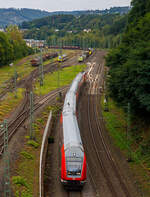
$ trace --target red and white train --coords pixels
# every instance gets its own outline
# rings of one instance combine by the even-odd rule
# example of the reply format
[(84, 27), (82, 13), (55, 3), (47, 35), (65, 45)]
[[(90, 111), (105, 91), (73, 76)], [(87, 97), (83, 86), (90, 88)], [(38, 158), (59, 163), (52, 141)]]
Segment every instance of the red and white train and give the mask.
[(73, 81), (66, 95), (65, 99), (61, 118), (62, 128), (62, 139), (61, 156), (61, 181), (64, 186), (67, 186), (67, 189), (76, 187), (78, 188), (82, 188), (82, 187), (86, 181), (86, 159), (84, 150), (81, 138), (76, 115), (76, 105), (77, 99), (80, 93), (81, 88), (85, 81), (86, 75), (85, 71), (81, 73), (79, 73)]

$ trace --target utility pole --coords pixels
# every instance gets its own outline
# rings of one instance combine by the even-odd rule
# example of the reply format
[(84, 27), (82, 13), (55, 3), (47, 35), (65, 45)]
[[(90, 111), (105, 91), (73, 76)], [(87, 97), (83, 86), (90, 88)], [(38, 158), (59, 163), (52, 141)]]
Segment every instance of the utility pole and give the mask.
[(17, 86), (16, 88), (17, 84), (17, 72), (15, 68), (14, 77), (14, 81), (15, 93), (15, 98), (17, 98)]
[(127, 131), (126, 135), (128, 148), (128, 162), (131, 162), (132, 161), (131, 154), (131, 149), (129, 139), (129, 134), (131, 127), (131, 117), (130, 113), (131, 107), (129, 102), (128, 101), (127, 110)]
[(60, 54), (62, 57), (62, 44), (61, 39), (59, 43), (60, 50)]
[(16, 87), (17, 83), (17, 79), (18, 75), (16, 70), (16, 66), (12, 63), (10, 65), (11, 67), (14, 66), (14, 84), (15, 94), (15, 98), (17, 98), (17, 88)]
[(39, 71), (40, 79), (40, 86), (43, 86), (43, 77), (44, 79), (43, 72), (43, 61), (42, 54), (42, 50), (41, 48), (40, 59)]
[(4, 132), (4, 197), (11, 197), (10, 181), (10, 168), (9, 161), (10, 163), (9, 159), (8, 146), (8, 125), (6, 120), (5, 119), (2, 125)]
[(30, 95), (30, 138), (31, 140), (35, 139), (35, 133), (33, 127), (33, 94), (31, 90)]
[(58, 91), (58, 95), (61, 102), (62, 95), (60, 89), (60, 75), (59, 70), (60, 72), (61, 63), (58, 63), (58, 72), (57, 81)]

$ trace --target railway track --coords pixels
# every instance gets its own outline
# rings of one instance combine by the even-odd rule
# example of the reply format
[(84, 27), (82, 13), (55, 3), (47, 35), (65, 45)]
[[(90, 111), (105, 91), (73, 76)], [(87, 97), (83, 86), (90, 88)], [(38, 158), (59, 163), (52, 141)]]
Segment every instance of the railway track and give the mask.
[[(26, 89), (25, 95), (21, 106), (20, 107), (18, 114), (14, 120), (10, 121), (8, 124), (8, 140), (9, 142), (19, 127), (23, 125), (25, 121), (29, 116), (30, 111), (29, 107), (30, 97), (30, 92), (32, 89), (32, 84), (35, 79), (39, 76), (39, 72), (38, 68), (34, 70), (33, 70), (29, 76), (24, 80), (22, 80), (18, 82), (18, 86), (24, 83), (24, 85)], [(60, 90), (60, 89), (58, 90), (56, 90), (51, 93), (48, 94), (34, 104), (34, 111), (38, 110), (42, 105), (50, 99), (53, 100), (56, 96)], [(52, 63), (47, 65), (48, 66), (44, 66), (44, 74), (58, 70), (58, 66), (57, 68), (58, 62), (56, 61)], [(3, 146), (3, 132), (1, 128), (0, 131), (0, 155), (2, 155), (4, 147)], [(69, 66), (66, 63), (68, 62), (66, 61), (61, 64), (61, 68)], [(9, 90), (9, 87), (8, 89), (1, 94), (0, 93), (0, 98), (4, 96)], [(68, 57), (71, 61), (73, 59), (72, 55), (68, 55)], [(62, 92), (66, 90), (68, 88), (61, 88), (61, 89)], [(11, 89), (13, 89), (12, 87)]]
[[(93, 71), (93, 75), (94, 77), (96, 73), (96, 75), (95, 79), (91, 81), (88, 97), (88, 123), (89, 127), (90, 135), (93, 145), (93, 151), (97, 159), (97, 163), (101, 169), (101, 173), (99, 175), (100, 177), (102, 173), (105, 180), (108, 188), (111, 194), (111, 196), (116, 197), (131, 197), (131, 195), (128, 190), (125, 183), (123, 178), (118, 170), (118, 167), (112, 157), (109, 149), (107, 143), (106, 145), (105, 139), (103, 135), (104, 130), (102, 118), (98, 118), (103, 116), (102, 115), (98, 109), (100, 109), (100, 91), (99, 86), (101, 86), (103, 82), (104, 66), (100, 65), (99, 65), (97, 70)], [(92, 177), (92, 171), (90, 174), (92, 181), (96, 189), (96, 183)], [(112, 177), (110, 177), (110, 171), (112, 171), (111, 174)]]
[[(28, 94), (30, 93), (26, 93), (24, 104), (19, 113), (14, 120), (8, 123), (8, 141), (10, 141), (13, 136), (17, 131), (19, 127), (20, 127), (24, 124), (25, 120), (29, 118), (30, 110), (29, 105), (27, 108), (26, 104), (28, 103)], [(48, 94), (41, 99), (37, 101), (34, 105), (33, 111), (35, 112), (36, 111), (44, 104), (48, 102), (53, 100), (57, 96), (59, 91), (63, 92), (64, 93), (67, 89), (69, 87), (64, 87), (58, 90), (53, 91)], [(2, 155), (4, 149), (3, 145), (3, 131), (1, 128), (0, 133), (0, 155)]]
[(82, 191), (76, 191), (78, 192), (74, 191), (68, 191), (67, 193), (67, 197), (83, 197), (83, 195)]
[[(28, 77), (25, 78), (27, 79), (21, 79), (21, 80), (17, 82), (17, 87), (22, 86), (22, 83), (25, 88), (26, 86), (26, 82), (27, 84), (30, 79), (30, 85), (31, 85), (34, 79), (38, 77), (39, 77), (40, 73), (39, 72), (39, 68), (36, 68), (36, 69), (32, 71)], [(13, 76), (11, 79), (7, 81), (7, 88), (1, 89), (0, 92), (0, 99), (5, 96), (7, 92), (14, 90), (14, 84), (13, 86), (14, 81)], [(45, 74), (49, 72), (53, 72), (58, 70), (59, 68), (57, 67), (58, 63), (56, 59), (54, 62), (48, 64), (43, 67), (44, 69), (43, 73)], [(71, 61), (76, 57), (71, 55), (73, 54), (69, 54), (67, 60), (61, 63), (62, 66), (61, 67), (63, 68), (68, 66), (69, 63), (69, 65), (71, 64), (67, 61)]]

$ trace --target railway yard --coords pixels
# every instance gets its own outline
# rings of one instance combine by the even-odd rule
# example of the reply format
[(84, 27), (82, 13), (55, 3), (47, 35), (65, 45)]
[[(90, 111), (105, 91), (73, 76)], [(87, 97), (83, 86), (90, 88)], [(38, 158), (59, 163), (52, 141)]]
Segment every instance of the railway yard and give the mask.
[[(34, 95), (34, 105), (33, 109), (34, 117), (40, 117), (46, 106), (59, 105), (60, 109), (55, 118), (55, 123), (49, 134), (54, 141), (54, 142), (48, 144), (46, 155), (44, 177), (43, 176), (44, 184), (44, 197), (138, 197), (142, 196), (139, 193), (125, 157), (121, 153), (114, 145), (113, 141), (108, 134), (102, 114), (101, 102), (100, 101), (104, 91), (105, 70), (106, 72), (105, 63), (105, 58), (106, 52), (98, 50), (85, 60), (84, 64), (86, 64), (87, 78), (78, 100), (77, 107), (77, 115), (80, 132), (87, 160), (87, 182), (81, 191), (69, 191), (65, 190), (60, 181), (61, 156), (60, 145), (60, 140), (61, 136), (60, 132), (60, 114), (63, 104), (63, 100), (69, 84), (54, 90), (43, 96), (39, 95)], [(14, 110), (9, 115), (7, 119), (8, 123), (8, 151), (10, 155), (10, 175), (16, 175), (16, 162), (23, 147), (25, 142), (25, 136), (29, 135), (30, 93), (30, 91), (34, 91), (35, 83), (39, 76), (39, 69), (35, 68), (29, 75), (17, 81), (17, 88), (24, 88), (25, 90), (23, 99)], [(1, 127), (0, 134), (0, 192), (3, 197), (4, 185), (4, 166), (3, 155), (4, 145), (3, 132)], [(75, 50), (69, 54), (67, 60), (61, 63), (61, 69), (80, 64), (77, 57), (81, 54), (81, 51)], [(43, 71), (44, 75), (58, 71), (59, 68), (57, 60), (45, 65)], [(0, 101), (2, 101), (10, 90), (14, 90), (12, 83), (12, 78), (7, 83), (7, 88), (0, 92)], [(38, 197), (38, 191), (32, 192), (32, 196)], [(58, 98), (59, 93), (60, 91), (62, 95), (61, 102)], [(13, 193), (12, 196), (16, 196)]]

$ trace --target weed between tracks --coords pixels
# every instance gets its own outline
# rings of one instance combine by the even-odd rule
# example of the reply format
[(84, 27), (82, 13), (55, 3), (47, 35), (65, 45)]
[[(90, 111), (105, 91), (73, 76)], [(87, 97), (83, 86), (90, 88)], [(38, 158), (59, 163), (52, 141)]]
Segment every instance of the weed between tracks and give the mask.
[(54, 106), (50, 106), (45, 109), (35, 121), (34, 125), (34, 129), (36, 134), (36, 141), (30, 140), (28, 135), (25, 138), (25, 143), (23, 148), (20, 153), (20, 155), (17, 161), (16, 162), (14, 172), (11, 178), (12, 188), (14, 192), (14, 196), (17, 197), (34, 197), (39, 196), (39, 165), (40, 151), (42, 139), (42, 137), (44, 130), (48, 117), (50, 110), (52, 110), (53, 114), (53, 119), (55, 120), (60, 109), (60, 107), (55, 105)]
[[(12, 67), (8, 66), (1, 67), (0, 70), (1, 75), (0, 76), (0, 87), (2, 88), (8, 85), (7, 84), (7, 82), (5, 85), (5, 82), (13, 77), (14, 77), (14, 73), (16, 69), (18, 76), (18, 81), (21, 77), (22, 78), (28, 75), (31, 71), (35, 69), (34, 67), (31, 67), (30, 62), (31, 61), (27, 60), (24, 59), (25, 62), (23, 63), (18, 63), (24, 60), (21, 60), (14, 62), (14, 65)], [(19, 66), (16, 64), (20, 64)]]
[(20, 103), (23, 98), (23, 93), (24, 89), (20, 88), (18, 89), (17, 90), (17, 97), (16, 99), (14, 93), (8, 93), (6, 96), (5, 100), (1, 101), (0, 104), (0, 122), (5, 118), (7, 118), (8, 117), (10, 112)]
[[(9, 66), (4, 66), (0, 68), (0, 93), (2, 89), (7, 87), (7, 81), (11, 79), (11, 78), (15, 76), (14, 75), (15, 70), (17, 71), (18, 77), (18, 81), (20, 78), (24, 78), (24, 77), (29, 75), (31, 71), (32, 71), (37, 68), (36, 67), (32, 67), (30, 61), (33, 57), (34, 56), (38, 56), (40, 55), (39, 53), (30, 57), (31, 56), (28, 56), (20, 60), (15, 60), (17, 61), (13, 62), (13, 66), (12, 67), (8, 65)], [(45, 61), (44, 63), (43, 61), (43, 65), (45, 65), (53, 61), (57, 60), (57, 58), (53, 58), (53, 59)], [(72, 54), (74, 53), (68, 50), (65, 50), (65, 53), (68, 54)], [(50, 50), (52, 49), (48, 50), (48, 52), (52, 52), (55, 50)], [(58, 53), (58, 50), (57, 51)]]
[[(75, 66), (67, 67), (63, 69), (60, 69), (60, 71), (54, 72), (51, 74), (46, 74), (44, 77), (44, 86), (40, 87), (40, 85), (38, 81), (35, 85), (36, 86), (35, 91), (36, 94), (40, 94), (44, 95), (48, 93), (53, 90), (57, 89), (58, 87), (62, 87), (69, 84), (74, 79), (77, 74), (78, 73), (82, 71), (86, 66), (87, 65), (77, 65)], [(57, 81), (59, 80), (59, 82)], [(59, 79), (58, 78), (59, 76)]]
[(134, 172), (135, 178), (137, 180), (136, 185), (137, 183), (138, 187), (145, 197), (149, 197), (150, 195), (150, 149), (148, 145), (146, 146), (147, 142), (150, 142), (150, 138), (148, 141), (147, 139), (143, 140), (143, 136), (144, 130), (139, 133), (138, 132), (134, 126), (132, 126), (131, 131), (127, 133), (127, 116), (121, 108), (117, 107), (113, 101), (109, 98), (109, 103), (108, 105), (109, 111), (107, 112), (104, 111), (105, 106), (104, 105), (104, 98), (103, 96), (101, 102), (103, 110), (103, 115), (106, 125), (106, 127), (108, 131), (114, 140), (114, 142), (123, 152), (126, 156), (127, 158), (131, 157), (132, 161), (130, 164), (130, 166), (133, 172)]
[[(18, 60), (14, 62), (13, 61), (13, 66), (4, 66), (0, 68), (0, 93), (4, 87), (5, 88), (6, 88), (8, 84), (8, 80), (9, 80), (14, 77), (14, 74), (16, 70), (18, 75), (18, 80), (23, 78), (29, 75), (33, 70), (37, 69), (37, 67), (32, 67), (30, 61), (33, 57), (41, 55), (39, 53), (30, 57), (31, 56), (28, 56), (20, 60)], [(51, 62), (56, 60), (56, 58), (53, 58), (53, 59), (45, 61), (44, 63), (43, 61), (43, 65), (45, 65), (51, 63)], [(47, 51), (49, 52), (52, 50)]]

